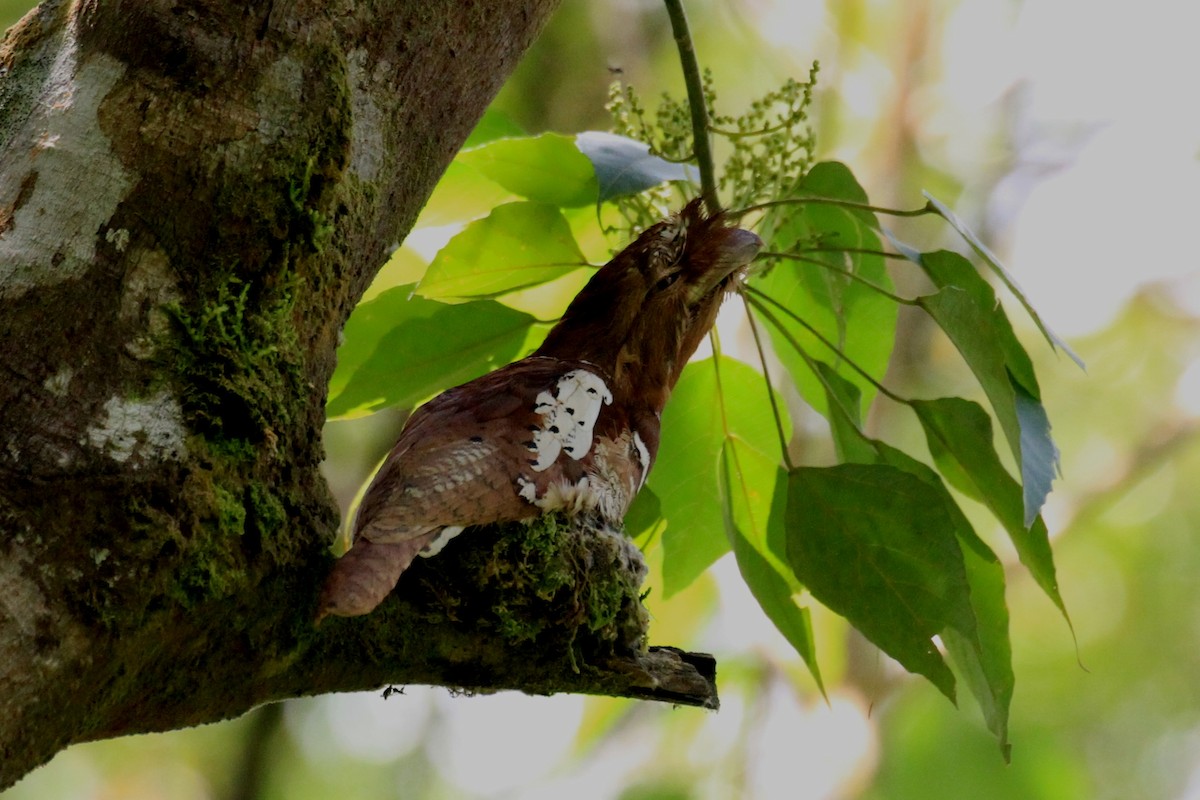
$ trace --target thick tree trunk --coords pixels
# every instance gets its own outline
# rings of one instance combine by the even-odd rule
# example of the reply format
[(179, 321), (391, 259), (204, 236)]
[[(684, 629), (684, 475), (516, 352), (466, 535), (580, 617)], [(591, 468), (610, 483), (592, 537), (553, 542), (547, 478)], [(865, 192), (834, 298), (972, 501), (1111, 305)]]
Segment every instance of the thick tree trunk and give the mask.
[[(325, 393), (341, 325), (387, 254), (406, 234), (433, 185), (558, 0), (234, 3), (211, 0), (49, 0), (9, 32), (0, 49), (0, 789), (73, 742), (225, 719), (279, 697), (410, 682), (437, 683), (481, 690), (588, 691), (714, 705), (711, 663), (670, 650), (643, 650), (636, 570), (606, 531), (542, 532), (544, 565), (586, 561), (595, 568), (560, 585), (530, 590), (528, 573), (495, 584), (512, 554), (530, 555), (526, 531), (496, 531), (424, 565), (376, 615), (312, 627), (310, 620), (338, 519), (318, 470)], [(511, 607), (533, 595), (541, 598), (513, 617)]]

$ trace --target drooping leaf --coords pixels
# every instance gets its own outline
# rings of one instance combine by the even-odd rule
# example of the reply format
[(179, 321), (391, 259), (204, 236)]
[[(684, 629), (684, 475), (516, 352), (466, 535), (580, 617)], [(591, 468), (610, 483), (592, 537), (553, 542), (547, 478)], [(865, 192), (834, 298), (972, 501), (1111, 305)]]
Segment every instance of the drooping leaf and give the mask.
[(1055, 478), (1059, 473), (1059, 452), (1051, 437), (1048, 415), (1040, 401), (1029, 395), (1021, 384), (1014, 384), (1016, 409), (1021, 431), (1022, 475), (1024, 514), (1024, 523), (1028, 528), (1038, 518)]
[(1066, 617), (1065, 606), (1060, 594), (1046, 526), (1040, 516), (1026, 525), (1022, 489), (1004, 467), (994, 449), (991, 420), (983, 409), (976, 404), (959, 398), (943, 398), (934, 400), (911, 402), (923, 427), (931, 453), (940, 470), (960, 491), (986, 505), (1005, 528), (1021, 560), (1039, 585)]
[(532, 201), (563, 208), (593, 205), (597, 202), (598, 192), (597, 177), (588, 158), (579, 152), (571, 138), (556, 133), (545, 133), (540, 136), (499, 139), (459, 154), (455, 160), (472, 168), (514, 194)]
[[(779, 259), (769, 271), (752, 279), (752, 285), (783, 305), (817, 331), (839, 351), (834, 354), (799, 322), (777, 311), (771, 311), (791, 336), (813, 358), (827, 362), (833, 369), (856, 385), (867, 404), (874, 397), (875, 387), (841, 358), (852, 360), (872, 376), (881, 379), (890, 357), (898, 311), (896, 304), (861, 281), (889, 290), (892, 286), (881, 256), (876, 222), (868, 211), (815, 202), (798, 206), (789, 206), (764, 221), (763, 232), (768, 238), (767, 250), (799, 254), (805, 261)], [(816, 164), (787, 196), (866, 202), (866, 195), (845, 166), (834, 161)], [(823, 387), (785, 335), (767, 323), (776, 350), (805, 400), (822, 413), (827, 412)], [(847, 271), (863, 280), (849, 277)]]
[(960, 545), (970, 591), (970, 614), (973, 621), (973, 628), (947, 627), (940, 635), (960, 674), (966, 678), (968, 687), (979, 703), (989, 727), (996, 736), (1006, 761), (1010, 750), (1007, 740), (1008, 716), (1014, 682), (1005, 593), (1004, 569), (997, 556), (977, 534), (932, 468), (903, 452), (882, 442), (870, 440), (877, 453), (877, 463), (889, 465), (917, 478), (930, 489), (930, 502), (938, 502), (949, 520)]
[(437, 254), (417, 289), (418, 294), (432, 299), (483, 297), (494, 296), (513, 289), (535, 285), (563, 275), (585, 263), (568, 225), (558, 208), (541, 203), (517, 202), (498, 206), (486, 217), (470, 223)]
[(410, 406), (442, 390), (471, 379), (509, 362), (522, 353), (534, 319), (491, 300), (453, 306), (411, 295), (412, 285), (393, 288), (356, 308), (345, 326), (343, 342), (338, 351), (338, 365), (331, 382), (327, 413), (330, 418), (356, 416), (390, 406)]
[(1016, 460), (1020, 463), (1020, 426), (1016, 411), (1015, 395), (995, 328), (987, 309), (981, 307), (971, 295), (956, 286), (946, 286), (935, 294), (918, 298), (918, 302), (944, 331), (956, 347), (976, 377), (988, 398)]
[(736, 437), (725, 440), (722, 451), (720, 476), (725, 528), (743, 578), (766, 615), (800, 655), (823, 694), (824, 688), (817, 661), (809, 611), (796, 603), (796, 596), (802, 589), (787, 564), (785, 550), (773, 551), (770, 543), (785, 543), (784, 518), (787, 489), (787, 473), (779, 465), (778, 459), (769, 458)]
[[(724, 531), (719, 481), (720, 455), (727, 433), (738, 437), (755, 449), (777, 460), (781, 458), (779, 440), (770, 413), (763, 413), (765, 390), (763, 376), (745, 364), (729, 358), (709, 359), (687, 365), (663, 413), (661, 444), (648, 484), (660, 500), (662, 513), (668, 524), (663, 536), (664, 558), (664, 592), (668, 597), (686, 587), (730, 548)], [(719, 362), (720, 382), (714, 367)]]
[[(1008, 758), (1007, 725), (1013, 685), (1003, 567), (995, 555), (977, 535), (932, 469), (901, 451), (866, 436), (861, 429), (855, 388), (824, 365), (818, 365), (829, 397), (830, 421), (840, 458), (849, 463), (885, 465), (907, 473), (930, 487), (930, 500), (937, 498), (952, 526), (963, 553), (976, 635), (952, 627), (944, 629), (940, 634), (959, 671), (979, 703), (988, 725)], [(1021, 523), (1021, 494), (1015, 481), (1005, 472), (992, 445), (990, 420), (981, 408), (966, 401), (951, 399), (947, 401), (912, 401), (919, 414), (931, 415), (953, 433), (972, 427), (973, 435), (954, 441), (956, 451), (985, 446), (991, 462), (971, 466), (974, 472), (983, 471), (988, 478), (979, 478), (993, 498), (1007, 497), (1008, 521), (1015, 527), (1014, 540), (1032, 544), (1040, 534), (1047, 559), (1049, 554), (1044, 525), (1039, 518), (1032, 530), (1027, 531)], [(945, 431), (930, 440), (930, 447), (940, 468), (951, 462), (955, 476), (969, 484), (972, 494), (980, 494), (963, 469), (938, 448)], [(937, 413), (943, 403), (949, 406), (947, 412), (964, 410), (960, 403), (973, 408), (977, 414), (960, 414), (950, 422)], [(985, 454), (972, 450), (966, 455), (983, 460)], [(1048, 564), (1053, 581), (1053, 563), (1047, 560), (1039, 564)]]
[(969, 586), (971, 606), (976, 625), (976, 637), (972, 638), (953, 627), (946, 628), (941, 635), (949, 655), (979, 705), (988, 728), (996, 738), (1006, 763), (1010, 758), (1011, 746), (1008, 741), (1008, 720), (1015, 678), (1013, 673), (1008, 611), (1005, 601), (1005, 579), (1003, 566), (990, 549), (965, 545), (961, 548)]
[(977, 638), (970, 603), (970, 589), (953, 520), (933, 488), (910, 473), (889, 465), (845, 464), (827, 468), (798, 468), (789, 474), (786, 518), (788, 558), (797, 578), (826, 606), (845, 617), (869, 639), (911, 671), (925, 676), (952, 700), (955, 696), (955, 680), (932, 639), (947, 628), (955, 628), (970, 638)]
[(924, 195), (931, 207), (953, 227), (995, 273), (1019, 301), (1052, 347), (1060, 348), (1082, 369), (1086, 368), (1084, 363), (1068, 344), (1055, 334), (1042, 320), (1013, 277), (1003, 266), (995, 255), (954, 212), (926, 191)]
[(989, 333), (995, 337), (995, 342), (1003, 356), (1004, 365), (1015, 381), (1025, 388), (1026, 392), (1036, 399), (1040, 397), (1040, 391), (1031, 358), (1013, 331), (1011, 324), (992, 287), (969, 261), (958, 253), (943, 250), (921, 254), (917, 262), (938, 288), (954, 287), (963, 291), (971, 297), (980, 319), (986, 318)]
[(934, 319), (955, 345), (979, 381), (990, 402), (1016, 461), (1020, 466), (1023, 495), (1023, 519), (1028, 527), (1037, 519), (1057, 468), (1057, 450), (1050, 438), (1048, 421), (1040, 401), (1036, 399), (1037, 383), (1027, 357), (1013, 336), (1006, 320), (1001, 324), (1002, 311), (997, 307), (981, 307), (975, 296), (953, 285), (946, 285), (938, 293), (918, 298), (918, 302)]
[(586, 131), (575, 136), (576, 146), (592, 163), (599, 186), (599, 200), (603, 202), (614, 198), (638, 193), (667, 181), (699, 181), (699, 172), (694, 166), (669, 161), (650, 153), (648, 145), (634, 139), (606, 132)]

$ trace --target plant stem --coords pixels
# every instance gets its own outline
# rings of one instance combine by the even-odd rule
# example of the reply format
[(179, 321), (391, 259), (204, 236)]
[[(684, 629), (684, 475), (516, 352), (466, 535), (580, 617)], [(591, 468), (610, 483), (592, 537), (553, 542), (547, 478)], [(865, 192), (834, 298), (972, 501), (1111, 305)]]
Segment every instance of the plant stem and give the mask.
[(931, 202), (920, 208), (907, 210), (897, 209), (875, 206), (869, 204), (834, 198), (813, 196), (807, 197), (789, 198), (767, 201), (736, 210), (727, 213), (732, 217), (739, 217), (757, 211), (776, 206), (789, 205), (822, 204), (843, 207), (892, 216), (903, 217), (915, 217), (930, 214), (939, 214)]
[(710, 214), (716, 214), (721, 209), (716, 187), (715, 172), (708, 127), (708, 117), (700, 70), (682, 0), (664, 0), (677, 46), (688, 97), (693, 133), (693, 146), (701, 178), (701, 191), (704, 202)]
[[(759, 252), (758, 258), (766, 259), (773, 258), (811, 264), (844, 276), (861, 284), (881, 295), (898, 304), (917, 306), (918, 302), (895, 294), (857, 274), (849, 270), (842, 268), (816, 258), (796, 253), (769, 251)], [(807, 252), (868, 252), (864, 251), (829, 249), (821, 250), (815, 249)], [(894, 257), (893, 255), (882, 251), (869, 251), (870, 254), (879, 255), (885, 257)]]
[(758, 327), (751, 309), (751, 301), (745, 291), (738, 291), (742, 299), (757, 351), (760, 363), (762, 367), (764, 379), (777, 433), (779, 437), (783, 460), (789, 472), (793, 470), (794, 466), (789, 454), (789, 443), (785, 433), (781, 413), (778, 407), (775, 391), (772, 383), (765, 352)]
[(773, 324), (804, 359), (819, 377), (808, 356), (799, 343), (782, 324), (775, 315), (768, 310), (762, 301), (766, 301), (773, 305), (810, 333), (815, 338), (868, 382), (882, 395), (901, 405), (911, 405), (909, 400), (894, 393), (878, 381), (852, 359), (847, 356), (833, 343), (810, 324), (778, 301), (760, 290), (747, 286), (745, 287), (751, 294), (750, 301), (763, 315), (765, 319)]

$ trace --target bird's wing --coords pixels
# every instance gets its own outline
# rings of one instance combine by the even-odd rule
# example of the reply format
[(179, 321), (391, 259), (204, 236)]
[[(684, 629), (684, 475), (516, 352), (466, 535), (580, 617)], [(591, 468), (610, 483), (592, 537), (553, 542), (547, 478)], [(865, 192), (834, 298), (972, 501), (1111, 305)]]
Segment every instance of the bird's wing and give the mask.
[(523, 519), (536, 515), (540, 511), (518, 493), (517, 478), (533, 468), (538, 459), (567, 460), (569, 456), (549, 453), (556, 441), (535, 442), (535, 435), (545, 423), (545, 399), (555, 393), (562, 378), (576, 364), (545, 358), (530, 357), (439, 395), (415, 412), (363, 498), (355, 524), (356, 536), (378, 543), (406, 541), (446, 526), (467, 526)]

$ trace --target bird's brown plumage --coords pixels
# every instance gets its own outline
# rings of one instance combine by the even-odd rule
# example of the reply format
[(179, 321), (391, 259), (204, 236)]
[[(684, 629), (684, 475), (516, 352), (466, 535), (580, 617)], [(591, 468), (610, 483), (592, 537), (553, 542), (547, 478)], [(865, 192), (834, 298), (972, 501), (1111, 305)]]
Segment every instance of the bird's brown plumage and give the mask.
[(533, 355), (436, 396), (413, 414), (364, 496), (356, 516), (354, 545), (335, 565), (321, 595), (318, 616), (366, 614), (381, 602), (418, 553), (438, 544), (440, 536), (469, 526), (528, 519), (558, 510), (594, 514), (618, 525), (651, 468), (658, 447), (660, 413), (683, 367), (713, 323), (727, 287), (762, 244), (755, 235), (704, 215), (697, 200), (675, 216), (653, 226), (594, 275)]

